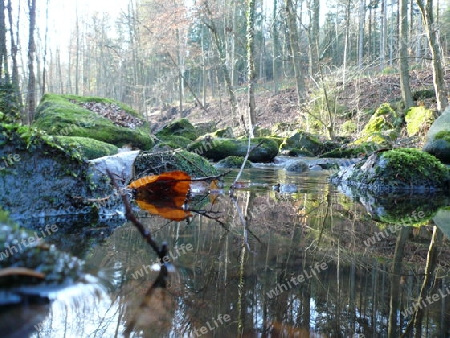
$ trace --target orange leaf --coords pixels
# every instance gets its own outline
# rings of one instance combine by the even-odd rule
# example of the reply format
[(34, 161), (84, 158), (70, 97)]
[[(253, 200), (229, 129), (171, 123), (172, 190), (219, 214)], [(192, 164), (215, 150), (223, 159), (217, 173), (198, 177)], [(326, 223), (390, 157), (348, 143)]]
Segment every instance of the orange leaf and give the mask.
[(130, 183), (128, 187), (134, 189), (145, 189), (154, 194), (164, 194), (167, 199), (167, 195), (173, 196), (174, 195), (187, 195), (190, 185), (191, 181), (191, 177), (186, 173), (182, 171), (174, 171), (170, 172), (163, 173), (159, 175), (147, 176), (139, 179)]

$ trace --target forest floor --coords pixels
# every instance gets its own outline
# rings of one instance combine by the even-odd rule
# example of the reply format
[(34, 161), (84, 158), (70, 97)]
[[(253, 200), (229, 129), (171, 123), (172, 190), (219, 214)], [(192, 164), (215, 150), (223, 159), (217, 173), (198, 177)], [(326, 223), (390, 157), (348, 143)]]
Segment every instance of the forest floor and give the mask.
[[(372, 112), (383, 103), (390, 103), (395, 107), (401, 99), (399, 74), (381, 74), (376, 76), (359, 77), (349, 81), (343, 86), (341, 81), (328, 81), (326, 90), (329, 98), (334, 98), (339, 116), (336, 117), (337, 135), (339, 135), (339, 126), (347, 120), (351, 119), (358, 123), (358, 131), (368, 121)], [(307, 114), (301, 112), (313, 111), (313, 102), (319, 98), (316, 84), (309, 83), (307, 102), (299, 113), (295, 88), (280, 89), (275, 95), (272, 89), (258, 90), (256, 94), (256, 104), (257, 122), (260, 127), (269, 129), (279, 122), (286, 122), (298, 127)], [(230, 106), (226, 96), (219, 99), (209, 100), (205, 109), (195, 104), (186, 104), (182, 117), (186, 117), (192, 123), (216, 122), (216, 127), (221, 128), (233, 125), (233, 117), (230, 112)], [(410, 84), (413, 94), (425, 90), (433, 90), (433, 75), (431, 70), (410, 71)], [(162, 110), (158, 110), (156, 114), (151, 114), (151, 122), (154, 130), (159, 129), (171, 120), (180, 117), (177, 106), (169, 106)], [(239, 116), (235, 120), (241, 121), (241, 114), (247, 120), (246, 112), (247, 108), (247, 93), (243, 90), (238, 97)], [(423, 105), (432, 110), (436, 110), (436, 103), (434, 98), (419, 98), (413, 104)], [(446, 81), (450, 84), (450, 70), (445, 77)]]

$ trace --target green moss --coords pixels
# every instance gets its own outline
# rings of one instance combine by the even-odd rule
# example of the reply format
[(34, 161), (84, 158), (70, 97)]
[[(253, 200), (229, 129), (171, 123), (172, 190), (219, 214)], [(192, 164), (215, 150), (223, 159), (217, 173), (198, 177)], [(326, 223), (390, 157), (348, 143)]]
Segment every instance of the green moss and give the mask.
[[(240, 156), (229, 156), (224, 159), (220, 160), (217, 164), (218, 167), (229, 168), (241, 168), (242, 165), (244, 161), (244, 157)], [(253, 167), (252, 163), (248, 161), (246, 161), (244, 169), (248, 169)]]
[(399, 129), (401, 124), (401, 119), (394, 110), (388, 103), (384, 103), (377, 109), (361, 132), (360, 137), (353, 143), (357, 144), (361, 144), (365, 142), (371, 142), (383, 145), (387, 145), (398, 136)]
[(408, 135), (411, 136), (417, 135), (421, 130), (422, 128), (426, 127), (430, 127), (434, 120), (434, 116), (432, 111), (422, 106), (418, 107), (414, 107), (410, 108), (406, 114), (405, 118), (407, 129)]
[(169, 171), (177, 170), (181, 170), (186, 172), (193, 177), (200, 177), (213, 176), (218, 174), (218, 171), (204, 158), (194, 153), (183, 150), (178, 150), (176, 151), (154, 152), (141, 152), (135, 160), (135, 173), (136, 177), (139, 177), (152, 174), (158, 174)]
[(33, 126), (45, 131), (50, 135), (59, 136), (75, 136), (91, 138), (121, 147), (130, 144), (135, 147), (142, 149), (150, 149), (153, 145), (153, 141), (148, 132), (149, 128), (147, 123), (133, 130), (128, 128), (117, 126), (110, 120), (69, 101), (74, 99), (78, 102), (84, 102), (98, 101), (111, 103), (112, 102), (124, 108), (124, 105), (109, 99), (65, 95), (45, 94), (42, 99), (38, 107)]
[(58, 142), (63, 146), (67, 148), (69, 147), (76, 148), (80, 153), (82, 157), (89, 160), (105, 156), (113, 155), (118, 153), (118, 149), (116, 146), (100, 141), (89, 138), (84, 137), (70, 136), (56, 136), (55, 139)]
[(341, 158), (354, 158), (363, 156), (367, 156), (379, 149), (380, 149), (380, 145), (374, 142), (365, 142), (358, 145), (352, 144), (343, 148), (334, 149), (321, 155), (320, 157)]
[(383, 177), (391, 181), (399, 180), (411, 182), (427, 180), (436, 182), (441, 181), (447, 181), (449, 177), (449, 169), (444, 165), (434, 156), (420, 150), (411, 148), (398, 148), (382, 153), (381, 158), (387, 160), (386, 165), (383, 169)]
[(192, 143), (192, 140), (186, 138), (182, 136), (172, 135), (174, 136), (164, 136), (160, 137), (160, 141), (161, 141), (159, 145), (164, 146), (164, 145), (169, 147), (173, 149), (181, 148), (186, 149), (188, 145)]
[(187, 119), (183, 118), (171, 122), (156, 133), (156, 137), (161, 138), (165, 138), (175, 136), (181, 136), (190, 140), (195, 140), (198, 136), (196, 129)]
[(435, 135), (435, 139), (438, 140), (443, 140), (450, 143), (450, 132), (448, 131), (440, 131)]
[[(245, 156), (248, 148), (248, 139), (216, 139), (209, 141), (204, 139), (195, 142), (189, 145), (187, 149), (200, 155), (216, 161), (226, 158), (228, 156)], [(267, 162), (272, 160), (278, 153), (278, 146), (276, 142), (270, 138), (253, 138), (251, 141), (251, 147), (253, 148), (248, 159), (253, 162)]]

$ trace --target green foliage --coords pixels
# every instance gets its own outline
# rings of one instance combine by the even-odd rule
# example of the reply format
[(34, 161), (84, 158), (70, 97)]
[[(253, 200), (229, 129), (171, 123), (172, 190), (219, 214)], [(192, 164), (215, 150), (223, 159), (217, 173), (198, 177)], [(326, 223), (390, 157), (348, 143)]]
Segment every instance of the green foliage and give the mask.
[(19, 93), (18, 91), (10, 81), (6, 79), (0, 79), (0, 122), (5, 123), (10, 123), (19, 122), (21, 118), (20, 111), (21, 109)]
[(341, 132), (342, 134), (347, 136), (354, 135), (357, 130), (357, 127), (355, 122), (351, 120), (347, 120), (349, 121), (344, 122), (341, 127)]
[(422, 106), (418, 107), (414, 107), (410, 108), (406, 114), (405, 119), (407, 127), (407, 131), (409, 136), (413, 136), (418, 134), (422, 128), (426, 127), (429, 128), (434, 120), (434, 116), (432, 111)]
[(434, 98), (436, 97), (435, 90), (433, 89), (421, 89), (423, 90), (418, 90), (412, 93), (413, 99), (414, 100), (421, 100), (429, 98)]
[(100, 141), (89, 138), (84, 137), (70, 136), (56, 136), (55, 139), (58, 142), (65, 148), (73, 148), (80, 152), (81, 156), (89, 160), (105, 156), (113, 155), (118, 153), (118, 149), (116, 146)]

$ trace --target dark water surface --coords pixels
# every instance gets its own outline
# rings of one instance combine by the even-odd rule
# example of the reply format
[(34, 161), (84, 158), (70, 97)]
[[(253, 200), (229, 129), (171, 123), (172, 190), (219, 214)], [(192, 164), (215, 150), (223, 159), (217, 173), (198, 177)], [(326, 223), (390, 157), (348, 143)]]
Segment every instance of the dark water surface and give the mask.
[[(52, 303), (3, 310), (0, 319), (0, 327), (23, 326), (17, 337), (335, 337), (399, 337), (408, 329), (407, 338), (415, 331), (422, 337), (450, 337), (450, 312), (449, 241), (441, 231), (449, 221), (445, 208), (447, 199), (439, 197), (434, 203), (431, 197), (419, 199), (412, 196), (388, 197), (380, 201), (369, 196), (352, 199), (328, 184), (326, 173), (289, 175), (283, 170), (267, 168), (245, 172), (242, 178), (242, 189), (236, 190), (233, 198), (226, 193), (218, 196), (212, 204), (210, 197), (192, 204), (208, 216), (195, 213), (190, 221), (174, 222), (139, 211), (140, 219), (152, 232), (157, 243), (167, 242), (171, 261), (164, 281), (165, 270), (159, 271), (156, 256), (131, 223), (126, 223), (111, 232), (100, 224), (89, 233), (82, 230), (68, 230), (65, 236), (53, 239), (57, 245), (85, 260), (93, 275), (98, 275), (98, 282), (68, 289), (56, 295)], [(93, 239), (104, 236), (99, 244)]]

